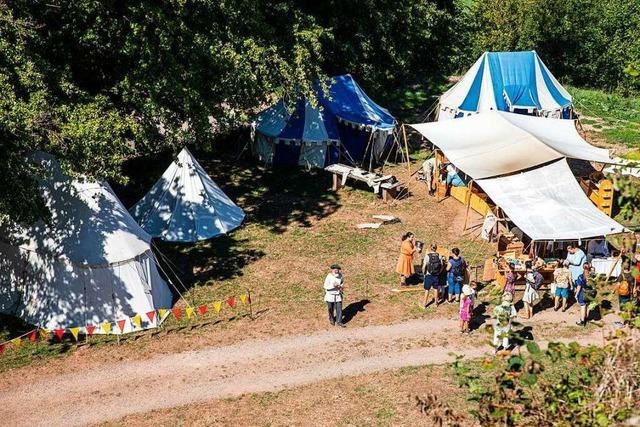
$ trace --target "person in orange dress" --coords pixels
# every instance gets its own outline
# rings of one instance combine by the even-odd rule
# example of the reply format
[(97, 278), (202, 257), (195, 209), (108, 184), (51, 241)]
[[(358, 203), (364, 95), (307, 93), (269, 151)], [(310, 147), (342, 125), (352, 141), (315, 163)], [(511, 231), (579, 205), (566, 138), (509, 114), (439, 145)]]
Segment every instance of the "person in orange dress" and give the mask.
[(413, 233), (407, 232), (402, 236), (402, 240), (399, 259), (397, 264), (396, 271), (400, 276), (400, 286), (407, 286), (406, 279), (414, 274), (415, 270), (413, 260), (414, 253), (416, 252), (415, 243), (415, 237)]

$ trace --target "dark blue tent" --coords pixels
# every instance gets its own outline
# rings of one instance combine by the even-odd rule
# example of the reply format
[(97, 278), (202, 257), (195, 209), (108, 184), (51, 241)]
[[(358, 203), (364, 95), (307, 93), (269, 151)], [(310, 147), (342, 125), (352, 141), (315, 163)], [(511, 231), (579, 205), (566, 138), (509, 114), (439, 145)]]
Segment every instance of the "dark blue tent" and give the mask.
[(395, 120), (386, 109), (382, 108), (369, 98), (350, 75), (344, 75), (331, 78), (325, 83), (328, 90), (325, 94), (319, 81), (314, 84), (317, 94), (319, 105), (316, 109), (305, 99), (298, 101), (292, 114), (283, 100), (261, 113), (256, 122), (256, 136), (254, 140), (253, 151), (263, 161), (276, 165), (303, 165), (311, 167), (322, 167), (339, 161), (341, 155), (347, 163), (361, 163), (365, 157), (379, 159), (393, 133)]

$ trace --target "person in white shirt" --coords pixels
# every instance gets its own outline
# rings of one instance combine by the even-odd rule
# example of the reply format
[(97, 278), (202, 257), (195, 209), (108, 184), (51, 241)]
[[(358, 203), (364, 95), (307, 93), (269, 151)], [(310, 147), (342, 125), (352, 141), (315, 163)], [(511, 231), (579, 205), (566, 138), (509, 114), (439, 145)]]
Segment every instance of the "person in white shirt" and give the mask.
[(329, 320), (332, 325), (337, 325), (341, 327), (346, 327), (342, 322), (342, 292), (344, 285), (344, 279), (339, 265), (335, 264), (330, 267), (331, 271), (326, 277), (324, 283), (325, 296), (324, 299), (327, 305)]

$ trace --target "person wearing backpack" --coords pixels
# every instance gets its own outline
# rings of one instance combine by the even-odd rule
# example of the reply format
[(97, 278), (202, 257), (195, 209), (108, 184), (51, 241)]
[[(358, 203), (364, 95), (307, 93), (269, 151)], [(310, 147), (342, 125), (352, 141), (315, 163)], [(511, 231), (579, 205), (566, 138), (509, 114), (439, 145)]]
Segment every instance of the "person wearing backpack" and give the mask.
[(526, 261), (525, 264), (526, 269), (525, 278), (525, 290), (522, 298), (524, 303), (524, 315), (521, 317), (528, 319), (533, 316), (533, 306), (535, 301), (539, 299), (538, 291), (542, 285), (543, 279), (540, 273), (533, 269), (531, 261)]
[(435, 296), (433, 301), (436, 307), (439, 305), (442, 297), (442, 288), (440, 282), (440, 278), (441, 274), (444, 269), (444, 264), (442, 256), (437, 251), (437, 245), (433, 243), (430, 247), (430, 252), (425, 255), (422, 266), (422, 270), (424, 274), (424, 290), (425, 290), (422, 302), (422, 307), (427, 308), (428, 303), (427, 302), (430, 296), (432, 287), (435, 291)]
[(460, 250), (454, 247), (451, 251), (452, 255), (449, 260), (446, 267), (448, 273), (447, 277), (448, 285), (448, 293), (449, 295), (448, 302), (451, 303), (460, 301), (460, 297), (462, 285), (467, 267), (466, 261), (460, 254)]
[(634, 293), (634, 285), (635, 279), (631, 273), (629, 263), (624, 263), (623, 271), (619, 279), (615, 289), (616, 293), (618, 296), (619, 306), (619, 310), (622, 311), (624, 310), (624, 306), (631, 301), (632, 296)]

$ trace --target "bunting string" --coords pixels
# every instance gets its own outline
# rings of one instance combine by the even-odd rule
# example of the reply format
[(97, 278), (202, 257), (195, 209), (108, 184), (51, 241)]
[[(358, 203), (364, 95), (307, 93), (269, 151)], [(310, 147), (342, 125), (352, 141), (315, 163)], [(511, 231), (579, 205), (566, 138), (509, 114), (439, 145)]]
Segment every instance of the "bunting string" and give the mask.
[(103, 322), (98, 324), (74, 325), (67, 327), (60, 326), (52, 331), (38, 327), (16, 337), (0, 343), (0, 356), (9, 348), (19, 349), (24, 343), (51, 342), (52, 335), (59, 344), (67, 336), (76, 343), (81, 342), (81, 333), (87, 340), (100, 330), (103, 334), (120, 334), (137, 332), (147, 329), (156, 328), (168, 318), (172, 316), (177, 321), (190, 321), (194, 319), (206, 317), (209, 312), (221, 313), (225, 307), (232, 309), (237, 309), (241, 306), (245, 306), (252, 317), (251, 300), (251, 293), (248, 289), (247, 293), (236, 296), (232, 295), (224, 299), (193, 307), (189, 304), (183, 309), (179, 307), (167, 308), (160, 308), (144, 313), (137, 313), (132, 316)]

